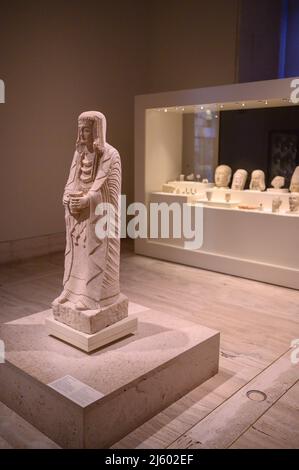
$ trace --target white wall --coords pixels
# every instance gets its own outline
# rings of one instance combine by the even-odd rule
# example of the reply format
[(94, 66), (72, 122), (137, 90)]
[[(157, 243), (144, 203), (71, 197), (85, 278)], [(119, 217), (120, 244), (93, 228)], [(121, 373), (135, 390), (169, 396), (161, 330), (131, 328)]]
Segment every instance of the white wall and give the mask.
[(176, 180), (182, 169), (182, 150), (183, 128), (183, 115), (180, 113), (159, 111), (155, 110), (148, 110), (146, 113), (146, 135), (145, 168), (145, 190), (147, 194), (156, 191), (161, 191), (162, 185), (168, 181)]

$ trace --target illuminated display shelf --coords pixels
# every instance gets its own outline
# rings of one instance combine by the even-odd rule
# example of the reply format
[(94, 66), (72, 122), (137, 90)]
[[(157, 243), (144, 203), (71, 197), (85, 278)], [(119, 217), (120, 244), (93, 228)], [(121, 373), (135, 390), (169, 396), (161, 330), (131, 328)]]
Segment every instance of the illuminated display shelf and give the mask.
[[(298, 248), (299, 232), (299, 214), (288, 213), (290, 193), (220, 190), (213, 190), (212, 203), (219, 200), (221, 207), (212, 206), (203, 202), (203, 245), (198, 249), (189, 249), (183, 237), (176, 239), (152, 239), (136, 238), (135, 243), (135, 253), (210, 270), (293, 288), (299, 289), (299, 252)], [(182, 115), (187, 112), (194, 112), (202, 107), (214, 110), (254, 108), (285, 106), (295, 106), (289, 100), (292, 89), (291, 85), (292, 79), (281, 79), (190, 90), (138, 96), (135, 102), (135, 200), (148, 204), (152, 202), (170, 202), (189, 203), (194, 211), (197, 205), (193, 199), (206, 199), (205, 191), (198, 190), (198, 194), (173, 194), (162, 191), (163, 186), (175, 182), (182, 171), (182, 128)], [(231, 201), (240, 204), (256, 205), (263, 204), (263, 210), (240, 209), (236, 207), (226, 207), (224, 203), (224, 195), (227, 191), (231, 193)], [(275, 196), (281, 198), (282, 204), (278, 213), (272, 213), (272, 202)], [(179, 181), (179, 185), (189, 188), (196, 186), (197, 182)]]

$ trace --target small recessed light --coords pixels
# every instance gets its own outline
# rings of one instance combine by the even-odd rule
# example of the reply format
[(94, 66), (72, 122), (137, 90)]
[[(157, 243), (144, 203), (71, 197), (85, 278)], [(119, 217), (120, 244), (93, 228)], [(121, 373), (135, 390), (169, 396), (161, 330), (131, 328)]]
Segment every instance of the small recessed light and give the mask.
[(220, 108), (223, 108), (225, 106), (222, 104), (221, 103)]
[(260, 402), (267, 400), (267, 395), (263, 392), (259, 390), (248, 390), (250, 391), (246, 392), (246, 396), (251, 400), (253, 401)]
[(168, 112), (168, 111), (165, 107), (164, 112)]
[(242, 107), (246, 106), (245, 105), (245, 103), (242, 103)]
[(204, 108), (204, 106), (200, 106), (200, 109), (203, 110)]
[(265, 102), (266, 106), (268, 103), (268, 101), (266, 99)]

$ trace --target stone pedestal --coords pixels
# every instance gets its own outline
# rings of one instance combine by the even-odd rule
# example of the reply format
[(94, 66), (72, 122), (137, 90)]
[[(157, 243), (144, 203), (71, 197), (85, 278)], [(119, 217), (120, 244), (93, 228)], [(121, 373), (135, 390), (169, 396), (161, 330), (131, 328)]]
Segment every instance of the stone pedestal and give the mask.
[(120, 294), (116, 302), (106, 307), (103, 307), (99, 310), (76, 310), (70, 302), (66, 302), (62, 304), (53, 304), (52, 308), (54, 320), (65, 324), (74, 329), (91, 335), (127, 317), (128, 315), (128, 299), (125, 295)]
[(178, 399), (217, 373), (219, 357), (219, 332), (180, 318), (130, 303), (128, 319), (138, 317), (138, 332), (88, 355), (64, 342), (49, 336), (45, 326), (46, 319), (51, 315), (51, 309), (1, 324), (0, 337), (4, 342), (6, 363), (0, 365), (0, 400), (64, 448), (107, 448)]
[(129, 335), (137, 332), (137, 318), (133, 317), (123, 319), (93, 334), (87, 334), (74, 329), (63, 323), (57, 321), (50, 315), (46, 320), (46, 325), (49, 335), (56, 337), (88, 353)]
[(49, 334), (69, 343), (87, 352), (90, 352), (130, 334), (134, 334), (137, 329), (137, 319), (132, 318), (128, 319), (128, 299), (125, 295), (120, 294), (114, 303), (98, 310), (83, 310), (75, 309), (73, 304), (67, 301), (63, 303), (53, 303), (52, 308), (53, 315), (49, 316), (46, 321)]

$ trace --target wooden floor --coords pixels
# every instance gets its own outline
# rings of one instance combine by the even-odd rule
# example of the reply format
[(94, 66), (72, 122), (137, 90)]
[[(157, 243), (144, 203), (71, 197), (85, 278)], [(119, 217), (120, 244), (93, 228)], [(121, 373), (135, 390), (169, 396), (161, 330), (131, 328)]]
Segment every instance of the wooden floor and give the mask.
[[(115, 448), (299, 448), (299, 364), (291, 364), (291, 341), (299, 337), (299, 291), (292, 290), (134, 255), (127, 246), (123, 251), (121, 265), (121, 279), (122, 291), (134, 302), (188, 319), (221, 331), (220, 373), (172, 405), (116, 444)], [(49, 308), (50, 303), (59, 294), (62, 278), (63, 254), (59, 253), (12, 264), (0, 266), (0, 322), (8, 321)], [(56, 444), (0, 403), (0, 448), (56, 448)], [(262, 391), (265, 395), (257, 393), (250, 394), (251, 389)]]

